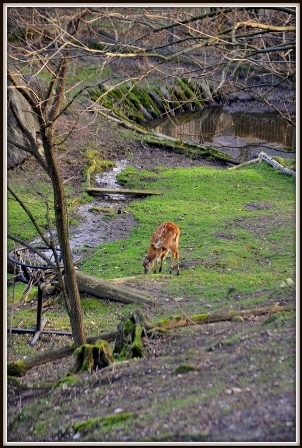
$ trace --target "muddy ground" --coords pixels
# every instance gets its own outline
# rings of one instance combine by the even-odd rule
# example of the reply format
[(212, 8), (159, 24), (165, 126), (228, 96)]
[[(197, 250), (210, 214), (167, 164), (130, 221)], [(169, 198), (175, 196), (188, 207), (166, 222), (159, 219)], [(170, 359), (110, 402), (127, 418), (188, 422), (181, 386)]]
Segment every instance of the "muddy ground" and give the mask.
[[(9, 382), (7, 393), (7, 441), (12, 442), (97, 442), (101, 443), (114, 442), (129, 444), (139, 442), (295, 442), (297, 437), (296, 426), (296, 371), (288, 365), (296, 354), (296, 329), (294, 319), (287, 319), (281, 315), (275, 316), (262, 315), (231, 321), (189, 326), (173, 330), (159, 338), (146, 340), (146, 357), (111, 366), (97, 372), (79, 374), (77, 384), (43, 388), (44, 381), (56, 382), (66, 373), (74, 360), (70, 357), (33, 368), (19, 380), (19, 385)], [(89, 133), (82, 133), (82, 122), (70, 143), (68, 153), (61, 155), (60, 164), (64, 178), (73, 188), (73, 194), (80, 194), (83, 183), (83, 162), (78, 152), (86, 143), (94, 141), (102, 150), (105, 158), (113, 160), (128, 160), (132, 166), (150, 169), (159, 166), (185, 166), (210, 165), (222, 169), (227, 168), (223, 163), (189, 159), (182, 155), (155, 148), (148, 148), (141, 142), (135, 142), (122, 136), (117, 126), (105, 122)], [(114, 227), (99, 215), (93, 217), (93, 235), (86, 226), (87, 242), (80, 227), (71, 229), (71, 238), (76, 256), (80, 258), (82, 245), (92, 248), (101, 243), (104, 236), (110, 240), (126, 238), (135, 221), (129, 213), (117, 214)], [(164, 277), (157, 282), (149, 282), (147, 277), (139, 283), (133, 280), (125, 284), (143, 289), (153, 288), (157, 306), (144, 309), (150, 319), (165, 314), (180, 314), (183, 308), (198, 309), (199, 303), (189, 303), (186, 297), (176, 298), (161, 294)], [(71, 339), (57, 336), (42, 336), (33, 349), (37, 352), (68, 344)], [(276, 303), (287, 305), (295, 303), (295, 290), (281, 290), (268, 296), (265, 305)], [(43, 176), (31, 159), (22, 166), (25, 172)], [(90, 427), (74, 428), (74, 423), (97, 418)], [(268, 234), (273, 223), (268, 219), (262, 223), (263, 235)], [(112, 202), (113, 207), (126, 209), (128, 199)], [(60, 124), (62, 132), (72, 121), (72, 117), (64, 117)], [(9, 359), (19, 358), (10, 346), (7, 351)], [(17, 417), (20, 410), (30, 419)], [(84, 217), (91, 216), (83, 210)], [(289, 225), (284, 221), (277, 225)], [(94, 231), (100, 227), (100, 234)]]

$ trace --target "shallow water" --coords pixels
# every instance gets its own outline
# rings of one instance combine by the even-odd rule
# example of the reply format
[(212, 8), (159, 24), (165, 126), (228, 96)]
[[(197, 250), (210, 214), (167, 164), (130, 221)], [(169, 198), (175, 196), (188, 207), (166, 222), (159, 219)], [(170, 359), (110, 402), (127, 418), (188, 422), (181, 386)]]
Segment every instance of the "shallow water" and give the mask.
[(295, 129), (291, 126), (276, 113), (231, 113), (220, 108), (213, 108), (193, 113), (182, 114), (175, 117), (168, 117), (161, 119), (154, 120), (147, 125), (148, 129), (179, 139), (186, 141), (195, 142), (199, 144), (214, 146), (231, 155), (234, 160), (241, 162), (257, 157), (260, 152), (264, 150), (269, 156), (291, 157), (295, 158)]
[[(110, 233), (110, 222), (104, 222), (103, 218), (104, 214), (92, 212), (96, 208), (104, 207), (116, 214), (119, 209), (124, 207), (128, 200), (127, 195), (117, 194), (109, 194), (105, 196), (99, 196), (95, 201), (84, 204), (79, 207), (77, 213), (81, 219), (78, 225), (70, 228), (70, 245), (76, 261), (82, 257), (83, 247), (88, 252), (92, 249), (107, 241)], [(118, 173), (125, 169), (129, 162), (128, 160), (115, 161), (115, 167), (105, 171), (96, 175), (95, 180), (95, 188), (108, 188), (112, 189), (120, 187), (116, 177)]]
[[(109, 188), (113, 189), (116, 188), (120, 188), (120, 185), (118, 184), (116, 175), (126, 168), (129, 163), (130, 162), (126, 159), (115, 162), (115, 166), (110, 170), (106, 171), (102, 173), (96, 174), (95, 179), (95, 188)], [(118, 194), (108, 194), (108, 199), (112, 201), (119, 200), (124, 200), (126, 195)]]

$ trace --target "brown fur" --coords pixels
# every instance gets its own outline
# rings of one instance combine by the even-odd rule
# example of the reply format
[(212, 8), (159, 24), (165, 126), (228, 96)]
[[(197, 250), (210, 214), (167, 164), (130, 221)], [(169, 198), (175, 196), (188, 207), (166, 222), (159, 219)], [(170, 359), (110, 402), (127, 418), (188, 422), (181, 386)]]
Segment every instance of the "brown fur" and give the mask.
[(154, 267), (154, 274), (157, 270), (157, 264), (160, 260), (159, 272), (161, 272), (164, 259), (165, 259), (169, 252), (171, 252), (170, 274), (174, 268), (174, 262), (176, 261), (177, 274), (178, 276), (180, 271), (179, 266), (179, 254), (178, 247), (180, 235), (180, 229), (175, 223), (171, 222), (165, 222), (156, 229), (152, 235), (150, 244), (147, 255), (145, 258), (143, 265), (146, 274), (150, 270)]

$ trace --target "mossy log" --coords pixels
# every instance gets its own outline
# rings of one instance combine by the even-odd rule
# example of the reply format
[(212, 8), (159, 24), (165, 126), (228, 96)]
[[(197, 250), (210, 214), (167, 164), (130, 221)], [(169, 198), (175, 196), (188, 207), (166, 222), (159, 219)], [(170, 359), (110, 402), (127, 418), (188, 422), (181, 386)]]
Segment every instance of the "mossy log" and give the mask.
[(76, 271), (76, 274), (78, 286), (80, 292), (84, 292), (100, 298), (126, 303), (135, 303), (153, 305), (155, 304), (155, 300), (151, 298), (149, 294), (140, 291), (130, 287), (126, 287), (122, 285), (118, 285), (114, 284), (109, 281), (103, 280), (91, 275), (85, 274), (80, 271)]
[(147, 316), (140, 310), (136, 310), (128, 317), (126, 317), (119, 323), (117, 331), (106, 333), (93, 337), (87, 337), (87, 343), (75, 349), (73, 344), (49, 351), (37, 354), (20, 361), (8, 362), (7, 369), (8, 376), (15, 376), (22, 377), (33, 367), (49, 362), (75, 354), (75, 361), (70, 373), (76, 373), (80, 371), (91, 371), (109, 366), (114, 360), (108, 343), (115, 341), (113, 353), (118, 355), (123, 359), (129, 359), (135, 357), (141, 357), (145, 355), (143, 338), (151, 338), (157, 337), (167, 330), (154, 326), (149, 320)]
[(121, 189), (122, 188), (116, 189), (102, 188), (86, 187), (86, 189), (87, 193), (91, 195), (98, 194), (102, 194), (106, 195), (111, 194), (118, 194), (127, 195), (140, 196), (161, 195), (162, 193), (161, 191), (153, 190), (141, 190)]
[(166, 149), (170, 149), (176, 152), (184, 154), (193, 158), (206, 157), (221, 161), (235, 165), (240, 163), (232, 159), (231, 159), (230, 155), (213, 147), (200, 145), (193, 143), (185, 142), (165, 135), (157, 132), (152, 133), (144, 136), (143, 141), (148, 144), (158, 145)]
[(200, 145), (183, 141), (160, 133), (147, 131), (143, 128), (132, 124), (126, 120), (116, 116), (104, 115), (107, 118), (115, 122), (124, 127), (129, 128), (139, 133), (144, 135), (143, 140), (146, 144), (159, 146), (169, 150), (170, 149), (174, 151), (188, 156), (194, 158), (203, 157), (207, 157), (235, 165), (238, 165), (240, 162), (231, 159), (230, 155), (213, 147)]
[(130, 129), (141, 134), (145, 135), (149, 133), (149, 131), (148, 131), (142, 127), (131, 122), (127, 119), (125, 117), (125, 119), (115, 114), (112, 110), (107, 108), (103, 106), (98, 112), (103, 118), (107, 119), (116, 123), (121, 126), (125, 127), (126, 129)]
[[(58, 349), (41, 352), (26, 358), (21, 361), (16, 361), (8, 362), (7, 369), (7, 374), (10, 376), (16, 376), (21, 377), (25, 375), (27, 371), (36, 366), (44, 364), (55, 360), (64, 358), (72, 355), (75, 350), (74, 343), (66, 346), (61, 347)], [(87, 337), (87, 344), (94, 344), (98, 339), (105, 340), (111, 342), (115, 341), (117, 334), (116, 330), (115, 332), (103, 333), (94, 337)]]
[(211, 314), (211, 313), (200, 314), (188, 316), (182, 315), (178, 315), (167, 318), (160, 321), (156, 323), (159, 328), (170, 329), (187, 326), (224, 321), (230, 321), (239, 316), (243, 318), (245, 317), (276, 313), (282, 311), (291, 311), (295, 310), (295, 305), (279, 306), (275, 304), (274, 305), (262, 308), (258, 308), (249, 310), (235, 311), (216, 313)]

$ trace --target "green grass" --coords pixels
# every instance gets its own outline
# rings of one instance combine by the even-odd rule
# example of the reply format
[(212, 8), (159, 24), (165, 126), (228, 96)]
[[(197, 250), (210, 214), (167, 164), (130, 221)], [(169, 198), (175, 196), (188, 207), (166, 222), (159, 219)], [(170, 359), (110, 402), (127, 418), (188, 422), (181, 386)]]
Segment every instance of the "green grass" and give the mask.
[[(95, 268), (103, 278), (123, 277), (142, 274), (141, 263), (148, 247), (151, 234), (157, 225), (166, 220), (175, 221), (181, 228), (180, 249), (180, 257), (181, 263), (193, 266), (182, 270), (180, 278), (173, 276), (164, 279), (170, 293), (179, 294), (206, 296), (213, 299), (217, 296), (224, 296), (229, 284), (235, 284), (237, 292), (247, 293), (262, 288), (274, 288), (286, 277), (295, 278), (295, 230), (294, 225), (295, 203), (295, 179), (282, 175), (265, 164), (260, 165), (234, 171), (203, 167), (161, 170), (156, 175), (145, 170), (135, 170), (129, 167), (119, 175), (119, 181), (129, 188), (150, 188), (162, 191), (162, 195), (149, 197), (142, 201), (133, 202), (127, 209), (135, 215), (138, 223), (127, 240), (104, 244), (100, 247), (106, 248), (106, 258), (101, 254), (93, 257), (83, 264), (82, 270), (90, 274)], [(268, 204), (269, 208), (262, 208), (251, 211), (245, 205), (256, 202)], [(271, 227), (261, 230), (266, 217), (273, 218)], [(288, 220), (282, 225), (278, 224), (280, 217)], [(274, 226), (274, 215), (278, 219)]]
[[(11, 186), (13, 191), (23, 202), (27, 209), (29, 209), (36, 222), (41, 228), (43, 230), (47, 229), (47, 217), (52, 224), (54, 224), (54, 220), (53, 203), (51, 190), (49, 185), (41, 184), (35, 185), (36, 190), (24, 186), (17, 183), (12, 183)], [(33, 224), (28, 216), (21, 206), (12, 195), (8, 192), (7, 201), (7, 226), (8, 232), (18, 237), (27, 241), (37, 237), (37, 232)], [(9, 239), (8, 244), (8, 250), (11, 250), (15, 246)], [(47, 209), (47, 202), (49, 205), (49, 209)]]

